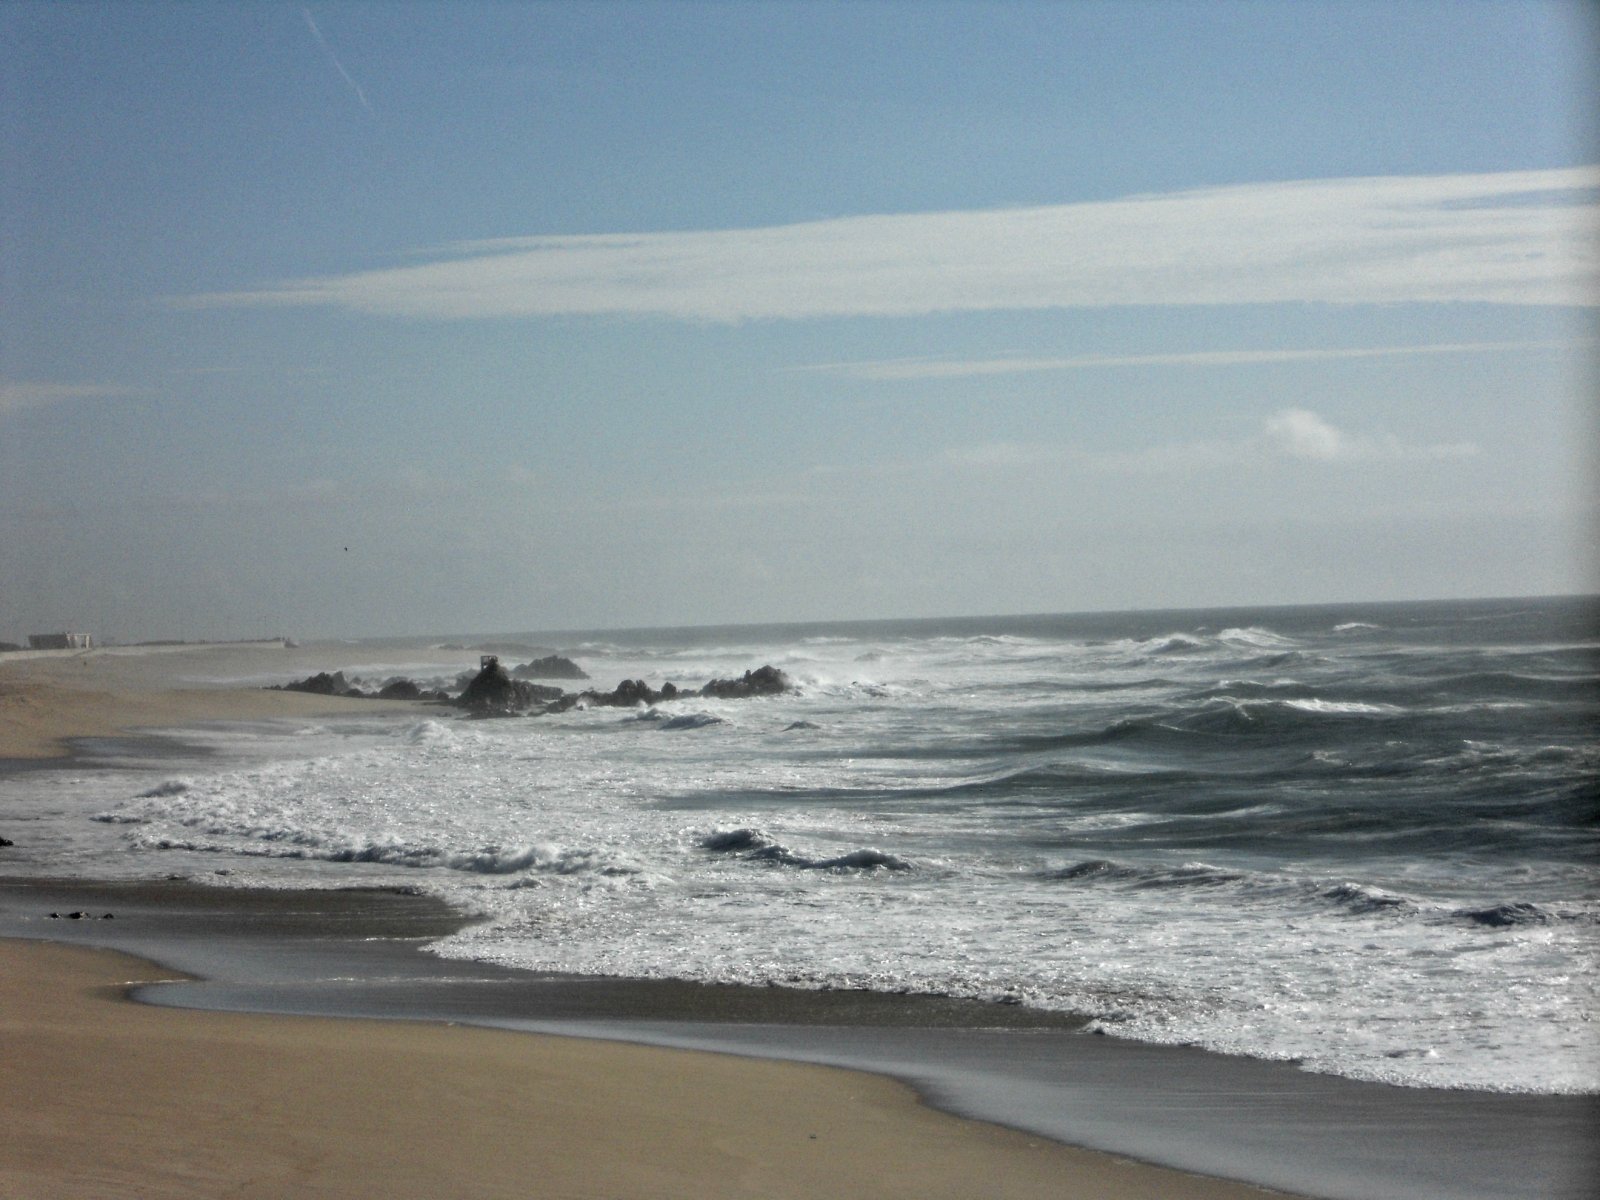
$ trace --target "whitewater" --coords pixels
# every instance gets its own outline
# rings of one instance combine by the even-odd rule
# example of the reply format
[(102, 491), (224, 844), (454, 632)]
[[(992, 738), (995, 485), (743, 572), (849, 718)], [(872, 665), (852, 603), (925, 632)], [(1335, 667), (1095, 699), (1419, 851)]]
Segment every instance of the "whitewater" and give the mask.
[[(629, 678), (690, 688), (770, 662), (794, 680), (792, 693), (739, 700), (692, 698), (629, 710), (596, 707), (518, 719), (472, 720), (451, 709), (185, 731), (164, 761), (110, 761), (90, 770), (0, 778), (0, 800), (35, 823), (41, 864), (83, 877), (194, 876), (225, 886), (318, 887), (401, 885), (435, 894), (481, 918), (433, 948), (442, 955), (565, 973), (951, 995), (1074, 1013), (1107, 1035), (1294, 1062), (1311, 1071), (1417, 1087), (1548, 1093), (1600, 1092), (1600, 1041), (1594, 1033), (1600, 917), (1595, 858), (1600, 809), (1600, 601), (1560, 599), (555, 633), (327, 643), (325, 668), (374, 685), (398, 675), (449, 688), (477, 662), (476, 644), (572, 656), (602, 689)], [(282, 684), (288, 675), (206, 683)]]

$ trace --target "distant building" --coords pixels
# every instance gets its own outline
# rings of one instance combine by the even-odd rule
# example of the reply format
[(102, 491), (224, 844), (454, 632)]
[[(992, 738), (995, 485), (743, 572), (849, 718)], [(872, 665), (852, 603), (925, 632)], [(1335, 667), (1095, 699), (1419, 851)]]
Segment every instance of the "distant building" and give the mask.
[(58, 633), (29, 635), (28, 639), (29, 647), (33, 649), (87, 649), (92, 648), (93, 643), (91, 634), (62, 632)]

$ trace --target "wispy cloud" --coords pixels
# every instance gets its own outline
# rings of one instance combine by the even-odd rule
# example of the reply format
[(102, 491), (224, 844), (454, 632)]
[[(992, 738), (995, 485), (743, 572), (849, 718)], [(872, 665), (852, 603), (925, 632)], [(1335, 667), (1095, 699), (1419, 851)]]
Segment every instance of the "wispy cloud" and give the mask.
[(394, 317), (455, 319), (620, 314), (702, 321), (853, 316), (903, 316), (944, 312), (1142, 305), (1453, 302), (1592, 306), (1600, 301), (1600, 165), (1567, 169), (1467, 175), (1381, 177), (1252, 184), (1045, 207), (852, 217), (766, 228), (511, 238), (455, 244), (419, 265), (301, 279), (256, 289), (190, 297), (186, 304), (328, 306)]
[(302, 7), (301, 11), (308, 28), (330, 62), (337, 71), (356, 98), (369, 115), (376, 115), (363, 90), (343, 65), (322, 33), (308, 8)]
[(13, 382), (0, 384), (0, 418), (58, 403), (89, 399), (123, 399), (152, 394), (146, 390), (104, 385), (68, 384), (44, 382)]
[(1299, 362), (1538, 350), (1572, 350), (1596, 345), (1592, 339), (1556, 339), (1544, 340), (1425, 344), (1387, 347), (1199, 351), (1130, 355), (1083, 355), (1059, 357), (1018, 357), (962, 360), (927, 358), (909, 358), (817, 364), (789, 369), (796, 372), (815, 372), (876, 381), (903, 381), (1044, 372), (1154, 366), (1206, 367), (1275, 364)]
[(1240, 436), (1168, 441), (1131, 449), (1090, 451), (1060, 443), (1003, 441), (951, 447), (931, 457), (850, 467), (817, 466), (808, 473), (809, 479), (828, 493), (837, 489), (844, 478), (866, 474), (902, 478), (944, 478), (952, 475), (1012, 478), (1042, 471), (1054, 479), (1069, 474), (1152, 477), (1246, 470), (1289, 463), (1346, 466), (1356, 464), (1400, 466), (1476, 458), (1483, 451), (1471, 441), (1407, 441), (1385, 432), (1361, 433), (1339, 428), (1320, 414), (1301, 408), (1284, 408), (1265, 417), (1254, 431)]
[(1256, 433), (1240, 438), (1166, 443), (1130, 452), (1101, 455), (1085, 461), (1101, 470), (1140, 473), (1242, 468), (1252, 463), (1294, 462), (1336, 465), (1389, 463), (1395, 465), (1470, 459), (1481, 454), (1481, 447), (1469, 441), (1406, 441), (1386, 432), (1360, 433), (1339, 428), (1318, 413), (1302, 408), (1283, 408), (1265, 418)]

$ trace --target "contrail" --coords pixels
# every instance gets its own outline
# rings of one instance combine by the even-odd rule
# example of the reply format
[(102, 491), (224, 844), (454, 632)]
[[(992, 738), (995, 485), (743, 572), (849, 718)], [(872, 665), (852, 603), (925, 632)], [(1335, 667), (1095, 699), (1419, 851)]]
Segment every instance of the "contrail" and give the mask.
[(342, 64), (321, 32), (308, 8), (302, 7), (302, 14), (309, 29), (332, 64), (337, 70), (363, 107), (372, 117), (376, 115), (362, 89)]

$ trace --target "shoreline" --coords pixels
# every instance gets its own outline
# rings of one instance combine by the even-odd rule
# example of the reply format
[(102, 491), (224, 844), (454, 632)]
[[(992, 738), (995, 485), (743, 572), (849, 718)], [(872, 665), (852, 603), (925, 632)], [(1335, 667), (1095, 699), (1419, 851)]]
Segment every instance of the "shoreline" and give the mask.
[(959, 1198), (973, 1195), (1159, 1197), (1175, 1200), (1261, 1200), (1269, 1193), (1121, 1161), (937, 1113), (891, 1080), (806, 1066), (420, 1023), (175, 1011), (126, 1002), (129, 987), (171, 977), (142, 960), (113, 952), (0, 940), (0, 1027), (10, 1033), (0, 1165), (6, 1189), (36, 1197), (279, 1195), (431, 1197), (524, 1195), (534, 1179), (543, 1196), (816, 1197), (867, 1179), (874, 1195)]
[(125, 737), (142, 731), (204, 726), (212, 723), (431, 710), (420, 702), (334, 697), (183, 678), (183, 668), (247, 674), (265, 669), (291, 676), (304, 665), (327, 660), (327, 648), (286, 648), (276, 643), (214, 643), (109, 648), (81, 651), (25, 651), (0, 654), (0, 766), (55, 762), (73, 758), (72, 740)]
[[(1093, 1036), (1065, 1028), (980, 1026), (970, 1006), (951, 1010), (928, 998), (542, 974), (430, 954), (425, 947), (466, 919), (431, 896), (375, 889), (258, 890), (181, 880), (105, 882), (0, 878), (0, 938), (118, 950), (185, 977), (135, 989), (141, 1008), (162, 1008), (176, 1020), (212, 1016), (332, 1019), (352, 1027), (471, 1025), (512, 1037), (550, 1035), (581, 1047), (707, 1052), (758, 1068), (785, 1063), (863, 1073), (904, 1089), (912, 1106), (1080, 1153), (1234, 1191), (1153, 1190), (1141, 1182), (1130, 1195), (1257, 1197), (1267, 1194), (1330, 1197), (1584, 1197), (1600, 1163), (1587, 1139), (1600, 1112), (1600, 1098), (1415, 1090), (1313, 1075), (1279, 1064)], [(1054, 1195), (1077, 1195), (1065, 1176)]]
[[(1600, 1171), (1582, 1139), (1600, 1114), (1600, 1097), (1537, 1097), (1425, 1092), (1309, 1075), (1287, 1065), (1075, 1034), (1068, 1020), (1008, 1006), (945, 1004), (907, 996), (724, 988), (688, 983), (543, 976), (417, 952), (417, 947), (458, 927), (464, 918), (427, 897), (343, 890), (254, 892), (197, 883), (0, 877), (0, 935), (108, 945), (201, 978), (142, 989), (146, 1005), (241, 1013), (304, 1013), (491, 1025), (603, 1047), (633, 1042), (715, 1051), (754, 1065), (773, 1058), (840, 1066), (909, 1084), (935, 1107), (1060, 1145), (1175, 1165), (1182, 1180), (1250, 1177), (1299, 1194), (1330, 1196), (1581, 1196)], [(150, 654), (107, 655), (87, 665), (74, 655), (25, 673), (0, 660), (0, 699), (56, 694), (43, 729), (61, 755), (0, 763), (7, 774), (103, 765), (71, 752), (70, 738), (117, 738), (128, 729), (173, 728), (310, 715), (432, 711), (415, 703), (344, 700), (224, 686), (173, 687), (189, 646)], [(272, 649), (206, 650), (211, 671), (300, 670), (306, 665)], [(85, 735), (73, 706), (96, 691), (111, 695), (123, 725)], [(98, 906), (108, 899), (118, 911), (114, 922), (50, 920), (46, 913)], [(123, 743), (133, 758), (169, 743), (146, 733)], [(331, 656), (324, 646), (305, 652), (326, 667)], [(182, 710), (178, 721), (148, 718)]]
[[(521, 1195), (536, 1176), (550, 1196), (810, 1197), (868, 1181), (874, 1195), (915, 1197), (1150, 1197), (1159, 1200), (1264, 1200), (1284, 1193), (1122, 1158), (938, 1110), (906, 1083), (874, 1072), (613, 1040), (493, 1028), (493, 1018), (452, 1010), (442, 992), (496, 991), (526, 973), (436, 959), (437, 978), (419, 978), (419, 944), (459, 918), (427, 898), (356, 892), (243, 894), (188, 883), (123, 885), (0, 879), (0, 1027), (9, 1032), (11, 1086), (0, 1099), (0, 1179), (35, 1197), (119, 1195), (142, 1185), (172, 1196), (311, 1194), (334, 1196), (438, 1196), (468, 1184), (472, 1195)], [(374, 1012), (326, 1016), (191, 1007), (192, 995), (171, 1003), (173, 989), (204, 989), (212, 982), (148, 956), (185, 957), (180, 943), (211, 944), (218, 926), (257, 949), (208, 948), (217, 961), (246, 962), (258, 989), (281, 977), (297, 937), (315, 954), (345, 962), (372, 951), (357, 973), (403, 970), (405, 992), (427, 992), (432, 1015)], [(43, 905), (67, 897), (119, 904), (120, 923), (42, 915)], [(146, 908), (126, 907), (136, 893)]]

